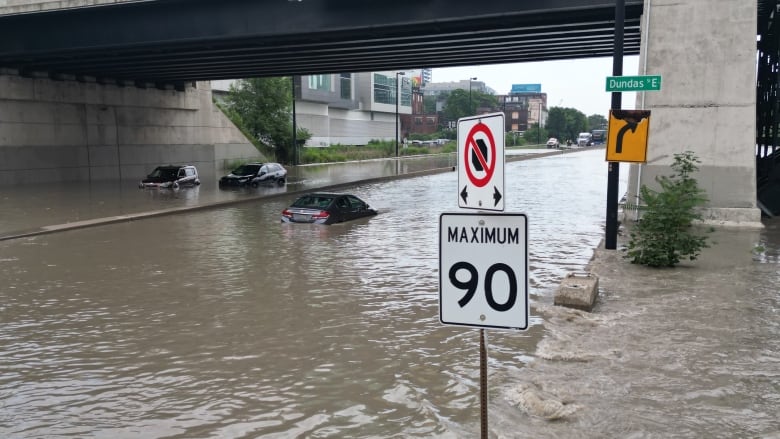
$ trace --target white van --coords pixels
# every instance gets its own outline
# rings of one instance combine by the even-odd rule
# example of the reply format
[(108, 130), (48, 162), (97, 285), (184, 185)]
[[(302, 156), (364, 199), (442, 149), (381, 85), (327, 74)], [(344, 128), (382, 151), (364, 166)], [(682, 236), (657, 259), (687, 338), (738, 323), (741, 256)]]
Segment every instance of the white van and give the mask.
[(590, 146), (593, 144), (592, 141), (592, 137), (591, 133), (587, 132), (581, 132), (583, 133), (579, 133), (577, 140), (577, 145), (580, 146)]

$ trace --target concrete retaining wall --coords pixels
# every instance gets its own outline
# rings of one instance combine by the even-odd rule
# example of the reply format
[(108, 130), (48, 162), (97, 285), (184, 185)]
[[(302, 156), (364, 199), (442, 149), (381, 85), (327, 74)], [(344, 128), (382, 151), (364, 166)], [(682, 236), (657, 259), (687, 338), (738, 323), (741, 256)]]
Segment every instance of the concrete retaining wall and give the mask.
[(47, 78), (27, 78), (0, 72), (0, 185), (24, 184), (34, 182), (90, 181), (141, 178), (159, 164), (178, 163), (196, 165), (205, 180), (214, 178), (222, 169), (225, 162), (240, 159), (263, 159), (258, 151), (212, 102), (209, 82), (192, 83), (184, 91), (147, 89), (71, 81), (53, 81)]

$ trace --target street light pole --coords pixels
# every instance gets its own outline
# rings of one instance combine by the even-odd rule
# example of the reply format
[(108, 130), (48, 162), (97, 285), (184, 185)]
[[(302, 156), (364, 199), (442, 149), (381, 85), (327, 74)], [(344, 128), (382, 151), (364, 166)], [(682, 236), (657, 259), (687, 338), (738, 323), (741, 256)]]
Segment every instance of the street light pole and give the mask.
[(469, 113), (473, 113), (476, 112), (472, 110), (472, 81), (477, 80), (477, 77), (470, 77), (469, 80), (469, 109), (468, 107)]
[(291, 75), (292, 95), (292, 126), (293, 160), (293, 164), (298, 166), (298, 155), (296, 121), (295, 94), (295, 79), (294, 75)]
[(400, 156), (399, 155), (399, 103), (400, 99), (399, 84), (399, 76), (403, 76), (406, 74), (403, 72), (396, 72), (396, 104), (396, 112), (395, 117), (396, 121), (395, 138), (395, 147), (396, 157)]
[(539, 117), (537, 130), (538, 134), (538, 143), (541, 144), (541, 139), (542, 119), (542, 102), (540, 99), (539, 106)]

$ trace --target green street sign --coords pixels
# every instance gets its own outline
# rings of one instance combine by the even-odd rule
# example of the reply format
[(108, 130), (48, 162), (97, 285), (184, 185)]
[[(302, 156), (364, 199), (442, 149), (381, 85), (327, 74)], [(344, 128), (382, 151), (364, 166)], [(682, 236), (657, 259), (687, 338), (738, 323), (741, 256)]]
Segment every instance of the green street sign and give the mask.
[(661, 75), (648, 75), (644, 76), (628, 76), (606, 77), (606, 92), (625, 92), (648, 91), (660, 91), (662, 79)]

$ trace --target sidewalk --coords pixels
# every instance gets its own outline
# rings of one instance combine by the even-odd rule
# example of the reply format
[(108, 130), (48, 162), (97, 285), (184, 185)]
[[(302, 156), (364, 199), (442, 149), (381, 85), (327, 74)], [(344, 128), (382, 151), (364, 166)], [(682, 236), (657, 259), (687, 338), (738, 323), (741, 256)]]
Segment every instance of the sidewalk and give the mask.
[[(699, 260), (683, 263), (674, 268), (656, 269), (634, 265), (623, 259), (620, 250), (596, 249), (589, 270), (599, 277), (600, 293), (592, 313), (552, 306), (541, 309), (548, 333), (537, 349), (538, 360), (521, 372), (522, 381), (504, 396), (506, 401), (544, 424), (547, 437), (603, 438), (607, 437), (780, 438), (780, 293), (780, 219), (774, 218), (762, 230), (718, 229), (710, 235), (712, 247), (704, 250)], [(618, 249), (625, 245), (627, 236), (619, 236)]]

